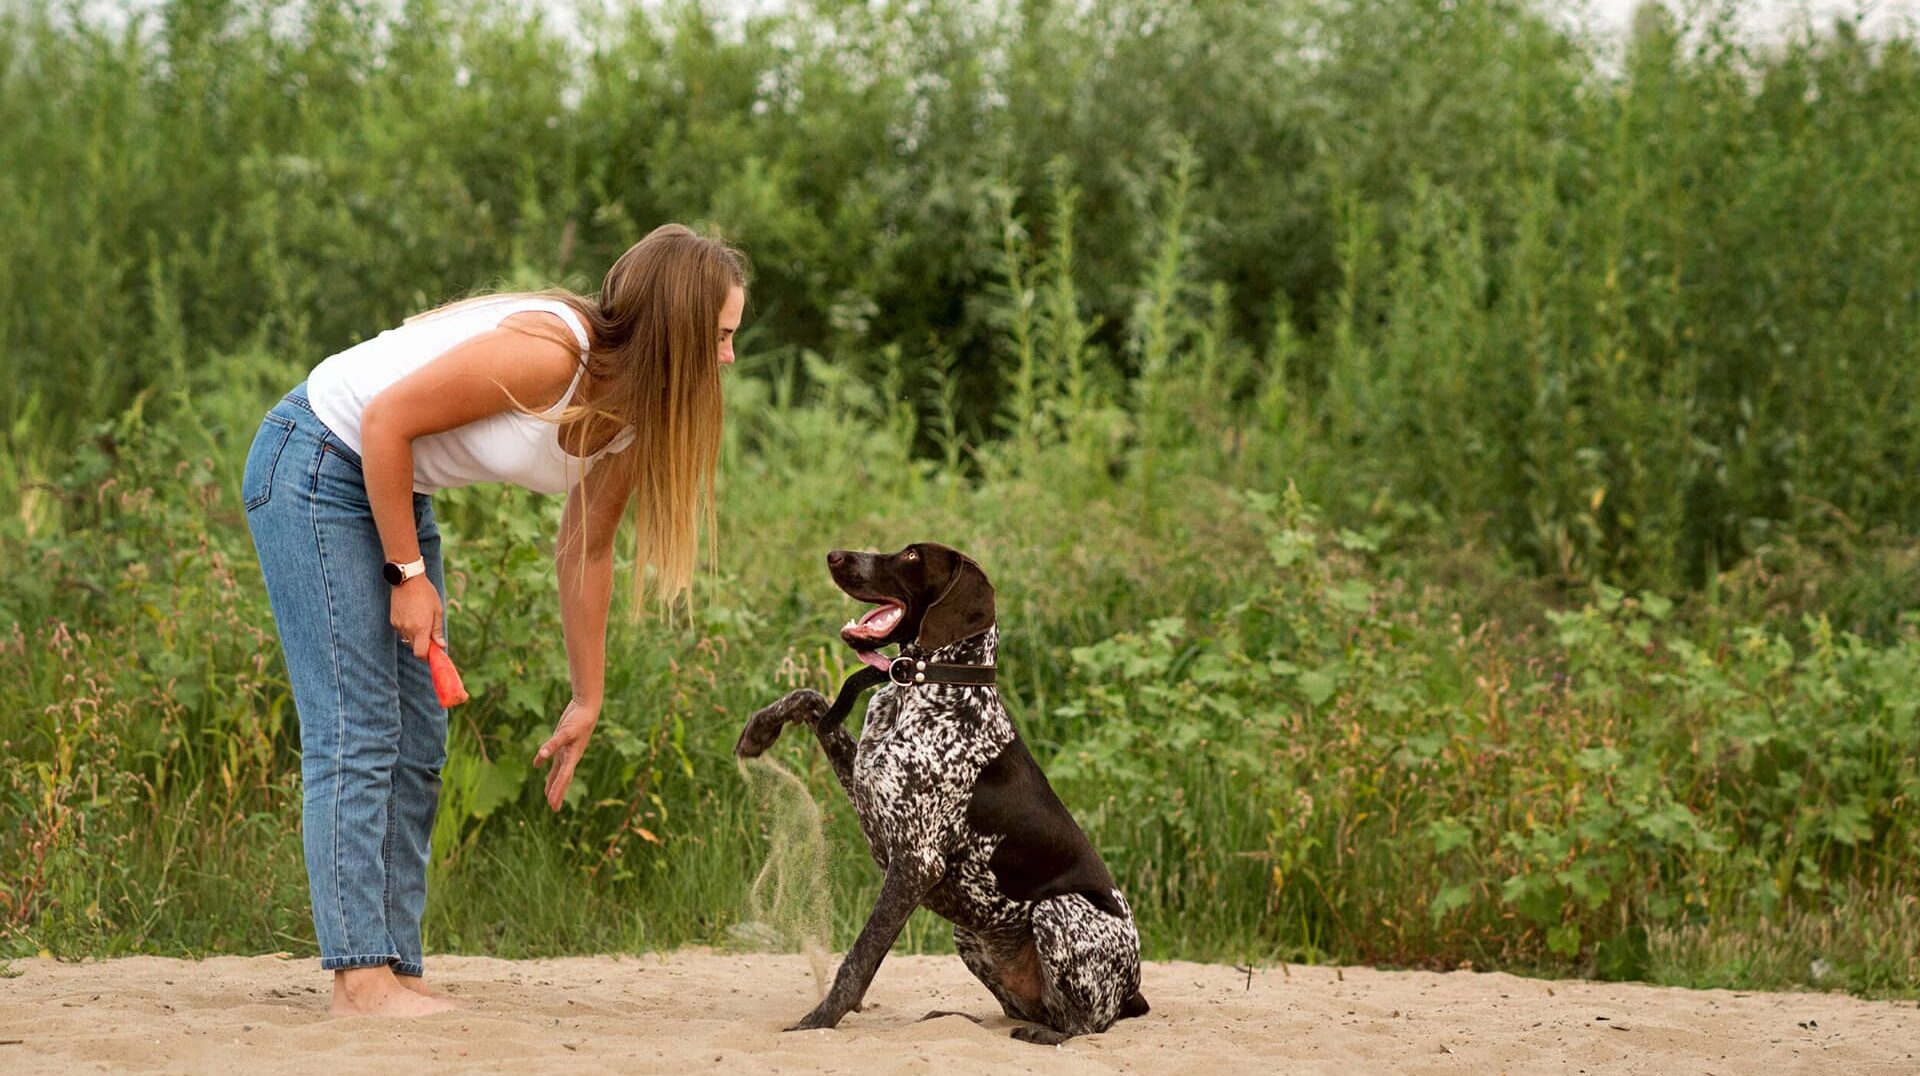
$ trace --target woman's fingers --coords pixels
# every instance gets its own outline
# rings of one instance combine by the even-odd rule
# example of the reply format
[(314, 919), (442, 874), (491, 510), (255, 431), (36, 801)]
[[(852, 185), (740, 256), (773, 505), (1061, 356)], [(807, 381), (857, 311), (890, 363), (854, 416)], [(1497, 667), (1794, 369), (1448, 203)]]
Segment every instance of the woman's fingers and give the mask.
[(412, 636), (412, 644), (416, 657), (426, 661), (433, 639), (441, 632), (440, 620), (441, 610), (437, 592), (430, 589), (433, 596), (428, 612), (425, 629)]
[(403, 643), (411, 648), (418, 659), (426, 660), (432, 642), (437, 638), (444, 647), (443, 607), (437, 590), (428, 582), (409, 582), (392, 592), (390, 621)]
[(593, 729), (598, 710), (581, 709), (578, 703), (570, 703), (559, 722), (554, 733), (537, 751), (534, 760), (535, 766), (544, 766), (551, 760), (553, 764), (547, 775), (546, 794), (550, 808), (557, 812), (563, 804), (564, 796)]
[(546, 784), (546, 796), (550, 809), (557, 812), (563, 804), (565, 793), (570, 782), (580, 753), (573, 745), (569, 744), (559, 750), (557, 761), (549, 772)]
[(553, 811), (559, 810), (578, 758), (579, 752), (568, 732), (560, 731), (544, 743), (538, 751), (534, 760), (536, 766), (544, 766), (551, 760), (553, 764), (547, 775), (545, 786), (546, 799)]

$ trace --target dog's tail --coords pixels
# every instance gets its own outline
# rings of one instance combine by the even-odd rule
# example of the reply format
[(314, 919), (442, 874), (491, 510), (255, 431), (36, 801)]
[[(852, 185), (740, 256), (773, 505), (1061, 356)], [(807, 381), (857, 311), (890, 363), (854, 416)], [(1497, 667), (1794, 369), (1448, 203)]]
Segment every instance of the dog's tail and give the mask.
[(1142, 993), (1136, 990), (1129, 998), (1122, 1002), (1116, 1019), (1122, 1019), (1142, 1016), (1150, 1012), (1150, 1007)]

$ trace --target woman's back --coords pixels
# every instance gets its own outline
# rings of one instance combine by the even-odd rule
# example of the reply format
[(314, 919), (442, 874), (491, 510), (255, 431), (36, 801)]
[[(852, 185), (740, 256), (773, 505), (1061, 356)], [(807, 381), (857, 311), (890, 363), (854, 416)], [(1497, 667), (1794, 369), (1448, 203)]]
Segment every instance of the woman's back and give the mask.
[(584, 460), (569, 456), (560, 445), (555, 418), (576, 395), (589, 346), (586, 330), (575, 310), (563, 301), (537, 296), (505, 296), (459, 304), (391, 329), (325, 359), (308, 375), (307, 392), (314, 413), (355, 452), (361, 451), (360, 421), (367, 404), (384, 389), (450, 349), (479, 334), (497, 328), (509, 315), (538, 310), (557, 315), (572, 331), (580, 350), (581, 368), (560, 398), (537, 417), (511, 410), (413, 441), (415, 493), (428, 493), (478, 482), (508, 482), (543, 493), (563, 492), (603, 455), (624, 449), (632, 440), (632, 430), (625, 430), (605, 448)]

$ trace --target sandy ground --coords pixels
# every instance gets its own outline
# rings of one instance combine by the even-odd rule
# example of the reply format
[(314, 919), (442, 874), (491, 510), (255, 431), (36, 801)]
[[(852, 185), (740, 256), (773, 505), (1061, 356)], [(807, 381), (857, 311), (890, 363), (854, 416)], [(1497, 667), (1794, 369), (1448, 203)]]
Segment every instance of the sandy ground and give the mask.
[[(1047, 1048), (1010, 1040), (1006, 1020), (954, 957), (893, 957), (880, 969), (865, 1012), (849, 1015), (836, 1030), (781, 1033), (817, 999), (815, 980), (803, 957), (730, 955), (693, 950), (654, 956), (518, 961), (471, 957), (430, 958), (430, 982), (473, 1001), (465, 1011), (413, 1021), (325, 1016), (328, 978), (309, 960), (225, 957), (199, 962), (144, 957), (69, 965), (44, 959), (13, 962), (18, 977), (0, 980), (0, 1073), (110, 1070), (204, 1073), (354, 1072), (361, 1062), (513, 1072), (997, 1072), (1682, 1073), (1920, 1073), (1920, 1007), (1822, 994), (1753, 994), (1569, 981), (1543, 982), (1500, 974), (1391, 972), (1300, 966), (1255, 970), (1175, 962), (1148, 965), (1143, 988), (1155, 1011), (1102, 1034)], [(987, 1017), (983, 1027), (957, 1016), (916, 1022), (936, 1007)]]

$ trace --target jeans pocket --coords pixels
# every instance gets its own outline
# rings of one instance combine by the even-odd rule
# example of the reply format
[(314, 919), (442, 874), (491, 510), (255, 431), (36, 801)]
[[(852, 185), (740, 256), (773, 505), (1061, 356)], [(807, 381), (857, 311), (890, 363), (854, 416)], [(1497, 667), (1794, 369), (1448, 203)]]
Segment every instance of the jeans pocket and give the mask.
[(251, 511), (267, 503), (271, 497), (274, 477), (278, 462), (294, 428), (292, 421), (269, 413), (263, 420), (247, 456), (241, 484), (241, 493), (246, 511)]

